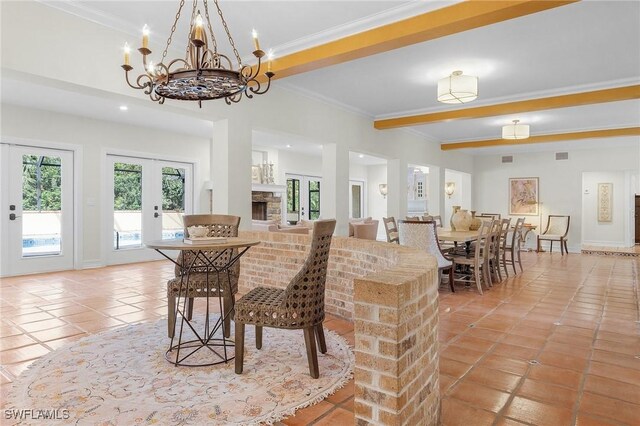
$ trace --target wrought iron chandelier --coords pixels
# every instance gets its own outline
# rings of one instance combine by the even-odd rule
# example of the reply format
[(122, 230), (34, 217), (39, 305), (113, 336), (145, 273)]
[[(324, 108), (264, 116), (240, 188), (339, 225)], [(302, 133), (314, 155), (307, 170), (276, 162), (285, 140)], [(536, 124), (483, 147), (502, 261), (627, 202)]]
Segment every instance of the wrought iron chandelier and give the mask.
[(211, 25), (207, 0), (202, 0), (206, 18), (207, 28), (203, 27), (205, 23), (198, 7), (199, 0), (194, 0), (189, 29), (189, 38), (184, 59), (180, 58), (164, 63), (186, 0), (181, 0), (167, 43), (159, 63), (155, 64), (146, 58), (152, 53), (149, 47), (149, 30), (146, 24), (143, 30), (142, 47), (138, 49), (142, 56), (142, 62), (145, 72), (139, 75), (133, 85), (128, 74), (134, 69), (130, 64), (130, 46), (125, 42), (123, 67), (128, 85), (135, 89), (143, 90), (153, 101), (163, 104), (166, 98), (179, 100), (198, 101), (201, 108), (203, 100), (208, 100), (224, 98), (227, 104), (240, 102), (244, 94), (247, 98), (266, 93), (270, 87), (271, 79), (275, 75), (271, 70), (271, 54), (268, 58), (267, 71), (263, 73), (267, 80), (259, 81), (258, 77), (262, 67), (262, 59), (266, 53), (260, 49), (257, 33), (253, 30), (253, 38), (255, 49), (252, 54), (257, 58), (257, 65), (253, 66), (243, 64), (217, 0), (213, 0), (237, 63), (235, 70), (232, 61), (229, 57), (218, 52), (218, 44)]

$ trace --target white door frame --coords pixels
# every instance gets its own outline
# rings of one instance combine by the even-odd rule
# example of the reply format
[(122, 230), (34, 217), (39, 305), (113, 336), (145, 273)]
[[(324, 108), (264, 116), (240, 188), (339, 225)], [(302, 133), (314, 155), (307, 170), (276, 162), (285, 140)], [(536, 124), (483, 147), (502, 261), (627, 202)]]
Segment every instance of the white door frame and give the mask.
[[(130, 157), (128, 158), (143, 160), (154, 160), (159, 162), (182, 163), (186, 165), (191, 165), (192, 171), (192, 184), (190, 197), (191, 203), (191, 210), (195, 212), (195, 206), (199, 204), (199, 194), (196, 190), (197, 185), (196, 180), (199, 160), (162, 154), (114, 149), (103, 149), (101, 157), (102, 195), (101, 205), (104, 218), (102, 221), (102, 234), (101, 255), (103, 265), (130, 263), (165, 259), (161, 255), (144, 248), (127, 250), (129, 256), (126, 262), (116, 261), (112, 260), (110, 254), (113, 250), (113, 197), (109, 190), (113, 183), (108, 180), (111, 175), (109, 168), (109, 156)], [(187, 196), (184, 201), (187, 202)], [(108, 212), (112, 212), (110, 216)]]
[[(83, 171), (83, 149), (81, 145), (57, 142), (7, 136), (2, 136), (0, 143), (0, 165), (2, 170), (7, 170), (8, 164), (8, 146), (13, 145), (18, 146), (61, 150), (73, 152), (73, 215), (74, 219), (73, 228), (73, 269), (82, 269), (83, 261), (83, 214), (82, 195), (83, 187), (82, 183)], [(4, 255), (8, 252), (8, 241), (4, 236), (8, 235), (8, 186), (8, 182), (3, 181), (0, 176), (0, 206), (2, 206), (0, 214), (0, 235), (3, 236), (0, 241), (0, 276), (6, 276), (8, 256)]]

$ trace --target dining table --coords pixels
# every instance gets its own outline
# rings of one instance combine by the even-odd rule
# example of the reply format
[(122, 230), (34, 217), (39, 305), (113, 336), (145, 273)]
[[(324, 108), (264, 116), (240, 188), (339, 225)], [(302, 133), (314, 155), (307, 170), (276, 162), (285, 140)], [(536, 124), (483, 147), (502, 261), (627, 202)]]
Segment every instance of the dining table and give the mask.
[(445, 242), (457, 244), (460, 243), (465, 243), (465, 251), (468, 257), (470, 255), (471, 247), (471, 243), (477, 240), (479, 235), (479, 230), (467, 231), (458, 231), (450, 229), (438, 229), (437, 234), (438, 240)]
[[(224, 308), (219, 302), (219, 316), (212, 325), (209, 319), (213, 320), (208, 297), (206, 299), (206, 311), (200, 321), (195, 322), (187, 315), (187, 289), (189, 285), (189, 278), (193, 270), (204, 266), (207, 270), (207, 294), (209, 285), (218, 285), (217, 294), (222, 294), (220, 274), (227, 274), (231, 269), (250, 248), (259, 244), (260, 240), (234, 237), (228, 237), (216, 242), (211, 242), (191, 244), (180, 239), (176, 240), (153, 241), (145, 244), (147, 248), (153, 249), (176, 265), (182, 271), (178, 296), (178, 300), (183, 299), (183, 305), (176, 303), (175, 317), (177, 326), (180, 319), (177, 341), (172, 337), (165, 355), (166, 360), (177, 366), (209, 366), (221, 363), (226, 363), (234, 358), (228, 350), (236, 345), (233, 339), (225, 338), (225, 319), (234, 312), (233, 297), (231, 306)], [(178, 262), (168, 253), (173, 251), (190, 252), (194, 254), (194, 260), (186, 264), (185, 256), (181, 256), (183, 262)], [(199, 352), (206, 352), (214, 358), (203, 357), (193, 362), (190, 357)], [(190, 329), (192, 337), (186, 339), (183, 333), (186, 329)], [(214, 274), (218, 276), (214, 284), (210, 284), (210, 279)], [(202, 324), (204, 321), (204, 329), (198, 330), (197, 324)], [(231, 288), (225, 288), (224, 292), (231, 292)], [(194, 266), (197, 259), (200, 266)]]

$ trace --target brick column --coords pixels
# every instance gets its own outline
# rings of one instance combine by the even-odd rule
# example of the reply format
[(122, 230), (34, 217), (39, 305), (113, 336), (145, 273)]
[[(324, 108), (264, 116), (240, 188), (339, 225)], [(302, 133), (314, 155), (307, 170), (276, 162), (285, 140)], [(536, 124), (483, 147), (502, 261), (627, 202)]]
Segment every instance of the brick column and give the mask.
[(437, 327), (438, 319), (437, 269), (434, 260), (425, 254), (404, 254), (397, 265), (384, 271), (354, 280), (355, 336), (356, 369), (355, 374), (355, 410), (356, 424), (416, 425), (420, 424), (431, 425), (438, 424), (440, 412)]

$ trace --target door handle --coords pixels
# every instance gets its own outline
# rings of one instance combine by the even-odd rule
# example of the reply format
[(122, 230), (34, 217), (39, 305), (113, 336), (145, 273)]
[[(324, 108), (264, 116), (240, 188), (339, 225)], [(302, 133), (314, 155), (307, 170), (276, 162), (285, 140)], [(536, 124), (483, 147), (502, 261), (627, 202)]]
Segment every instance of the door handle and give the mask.
[(9, 216), (9, 220), (17, 220), (15, 219), (20, 217), (22, 216), (18, 216), (14, 213), (11, 213)]
[(155, 212), (154, 214), (154, 218), (158, 218), (160, 216), (158, 212)]

